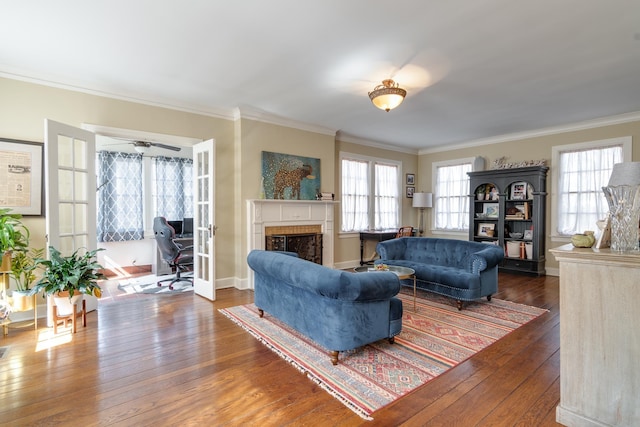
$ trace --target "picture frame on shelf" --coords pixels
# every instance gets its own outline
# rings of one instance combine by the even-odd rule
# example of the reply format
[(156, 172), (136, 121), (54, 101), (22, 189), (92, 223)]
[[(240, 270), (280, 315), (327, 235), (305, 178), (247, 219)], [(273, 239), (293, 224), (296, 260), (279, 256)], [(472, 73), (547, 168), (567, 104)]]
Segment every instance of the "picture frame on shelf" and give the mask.
[(493, 237), (495, 232), (495, 224), (493, 223), (479, 223), (478, 225), (477, 236), (482, 237)]
[(527, 183), (525, 182), (515, 182), (511, 184), (511, 186), (510, 199), (515, 200), (525, 200), (527, 197)]
[(407, 173), (406, 176), (406, 185), (410, 186), (414, 186), (415, 184), (415, 174), (409, 173)]
[(486, 218), (498, 218), (499, 214), (499, 203), (485, 203), (483, 206), (483, 216)]
[(413, 198), (413, 195), (415, 191), (415, 187), (411, 186), (407, 186), (406, 189), (406, 197), (409, 198)]
[(524, 231), (523, 238), (526, 240), (532, 240), (533, 236), (533, 230), (529, 229), (525, 230)]

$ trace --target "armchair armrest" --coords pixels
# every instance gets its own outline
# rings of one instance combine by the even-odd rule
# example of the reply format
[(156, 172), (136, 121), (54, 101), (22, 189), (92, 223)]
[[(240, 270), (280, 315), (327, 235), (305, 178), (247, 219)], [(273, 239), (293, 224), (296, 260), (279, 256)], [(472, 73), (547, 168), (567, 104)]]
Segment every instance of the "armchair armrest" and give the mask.
[(398, 238), (389, 240), (379, 242), (376, 247), (376, 251), (380, 256), (381, 259), (404, 259), (405, 256), (406, 246), (405, 238)]
[(496, 266), (503, 260), (504, 256), (503, 250), (496, 246), (491, 245), (487, 245), (487, 247), (469, 255), (469, 269), (472, 273), (477, 274), (489, 268), (492, 268)]

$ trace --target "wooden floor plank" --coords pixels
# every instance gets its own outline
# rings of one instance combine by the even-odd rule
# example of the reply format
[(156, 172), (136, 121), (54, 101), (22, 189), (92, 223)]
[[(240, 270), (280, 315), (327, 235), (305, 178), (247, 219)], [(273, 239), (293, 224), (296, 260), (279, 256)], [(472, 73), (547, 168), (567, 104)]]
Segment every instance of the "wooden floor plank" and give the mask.
[(555, 426), (555, 409), (559, 400), (559, 312), (558, 277), (531, 277), (500, 273), (500, 292), (494, 297), (548, 309), (548, 313), (510, 334), (424, 386), (373, 414), (374, 421), (364, 420), (220, 313), (217, 309), (252, 302), (253, 292), (230, 289), (218, 290), (215, 303), (190, 294), (174, 296), (134, 295), (121, 296), (113, 280), (107, 284), (109, 297), (100, 302), (99, 311), (89, 313), (88, 326), (74, 335), (63, 331), (58, 335), (70, 341), (54, 346), (55, 340), (43, 340), (39, 345), (46, 347), (37, 351), (38, 339), (50, 331), (42, 326), (38, 331), (14, 326), (0, 344), (10, 349), (0, 362), (0, 425), (29, 425), (215, 425), (230, 426), (251, 425), (274, 426), (323, 425), (347, 426), (376, 425), (412, 426), (425, 425), (502, 425)]

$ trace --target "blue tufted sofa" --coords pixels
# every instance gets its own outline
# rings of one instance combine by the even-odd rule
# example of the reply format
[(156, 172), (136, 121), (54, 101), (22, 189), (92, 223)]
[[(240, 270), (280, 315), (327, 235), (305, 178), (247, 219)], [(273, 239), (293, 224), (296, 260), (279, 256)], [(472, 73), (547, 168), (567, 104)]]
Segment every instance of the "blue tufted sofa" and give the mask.
[(416, 271), (416, 287), (422, 289), (454, 298), (457, 302), (457, 306), (460, 311), (463, 307), (463, 301), (469, 301), (486, 296), (489, 301), (493, 293), (497, 292), (498, 286), (498, 266), (504, 257), (504, 252), (501, 247), (478, 242), (449, 239), (418, 237), (403, 237), (377, 243), (377, 252), (381, 258), (375, 262), (412, 268)]
[(247, 260), (249, 266), (254, 271), (255, 303), (262, 317), (265, 311), (282, 321), (330, 351), (331, 363), (337, 365), (339, 351), (350, 350), (385, 338), (392, 342), (394, 337), (402, 331), (402, 303), (396, 296), (402, 286), (396, 274), (388, 272), (354, 273), (328, 268), (282, 252), (254, 250), (249, 253)]

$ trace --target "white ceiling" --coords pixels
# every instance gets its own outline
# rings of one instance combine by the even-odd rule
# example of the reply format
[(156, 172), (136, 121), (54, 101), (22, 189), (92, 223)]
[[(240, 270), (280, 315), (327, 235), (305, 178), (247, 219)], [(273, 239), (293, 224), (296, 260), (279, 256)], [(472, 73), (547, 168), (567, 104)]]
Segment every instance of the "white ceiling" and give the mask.
[[(371, 0), (161, 0), (20, 0), (0, 3), (0, 76), (42, 82), (137, 101), (232, 118), (235, 110), (260, 112), (338, 132), (346, 139), (360, 139), (413, 149), (426, 149), (640, 111), (640, 0), (472, 0), (462, 1), (408, 0), (385, 1)], [(374, 108), (366, 93), (391, 76), (409, 92), (403, 104), (389, 113)]]

